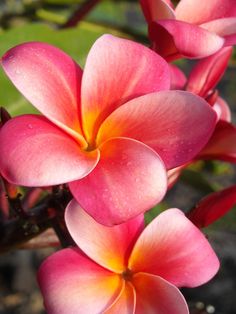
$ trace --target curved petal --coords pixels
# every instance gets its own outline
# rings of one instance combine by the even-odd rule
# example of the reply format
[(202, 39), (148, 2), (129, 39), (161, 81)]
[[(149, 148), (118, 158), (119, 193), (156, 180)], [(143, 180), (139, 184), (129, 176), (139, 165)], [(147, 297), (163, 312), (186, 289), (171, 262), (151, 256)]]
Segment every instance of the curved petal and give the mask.
[(164, 0), (140, 0), (141, 7), (144, 15), (148, 23), (155, 20), (164, 19), (175, 19), (175, 15), (174, 11), (171, 7), (170, 3), (166, 3), (168, 2)]
[(222, 49), (213, 55), (208, 57), (201, 60), (195, 65), (190, 74), (187, 85), (186, 90), (190, 91), (204, 98), (206, 97), (209, 91), (215, 87), (222, 77), (228, 65), (228, 62), (230, 58), (232, 53), (232, 47), (228, 47)]
[(81, 150), (80, 144), (67, 134), (54, 125), (44, 117), (37, 115), (24, 115), (9, 120), (2, 128), (0, 134), (0, 170), (7, 180), (13, 183), (26, 186), (43, 186), (59, 184), (79, 179), (87, 175), (97, 164), (99, 157), (99, 151), (87, 152)]
[(128, 258), (135, 242), (144, 227), (144, 218), (142, 214), (133, 219), (125, 223), (111, 227), (107, 227), (98, 223), (81, 208), (75, 200), (72, 200), (68, 205), (65, 212), (65, 219), (67, 227), (76, 244), (92, 259), (102, 266), (115, 272), (122, 273), (127, 265)]
[(214, 131), (216, 120), (216, 115), (213, 109), (201, 98), (190, 93), (182, 91), (161, 91), (163, 92), (154, 93), (137, 98), (125, 104), (112, 113), (104, 122), (99, 130), (98, 139), (98, 143), (102, 143), (108, 137), (120, 137), (118, 136), (133, 138), (144, 143), (152, 148), (160, 155), (168, 169), (176, 167), (185, 163), (193, 158), (205, 145)]
[(198, 156), (198, 159), (218, 159), (232, 162), (236, 162), (236, 145), (235, 147), (236, 139), (236, 127), (226, 121), (219, 121), (216, 126), (215, 130), (210, 140), (205, 147), (200, 153)]
[(145, 273), (138, 273), (133, 276), (132, 282), (135, 288), (137, 301), (135, 314), (140, 314), (147, 313), (176, 314), (187, 314), (189, 313), (187, 305), (185, 299), (181, 293), (176, 287), (160, 277)]
[(231, 121), (231, 112), (228, 104), (227, 104), (225, 100), (220, 97), (217, 97), (215, 104), (214, 102), (213, 108), (217, 114), (219, 119), (229, 122)]
[(212, 193), (201, 200), (187, 215), (187, 216), (198, 228), (202, 228), (206, 227), (222, 217), (236, 204), (236, 184), (226, 189)]
[(136, 313), (135, 309), (136, 305), (136, 294), (133, 286), (130, 282), (126, 282), (120, 296), (117, 299), (104, 313), (105, 314), (121, 314), (119, 313), (126, 314), (132, 314)]
[[(62, 128), (74, 134), (77, 137), (81, 137), (80, 116), (80, 88), (82, 71), (78, 65), (67, 55), (62, 51), (57, 48), (45, 43), (31, 42), (19, 45), (11, 49), (3, 56), (1, 61), (3, 68), (13, 83), (26, 98), (43, 114), (50, 120)], [(73, 133), (74, 129), (78, 134)]]
[(201, 58), (206, 57), (216, 52), (223, 47), (224, 43), (224, 39), (212, 33), (201, 27), (187, 23), (182, 21), (172, 20), (160, 20), (157, 22), (151, 22), (149, 29), (149, 34), (151, 39), (154, 44), (155, 51), (169, 61), (173, 60), (180, 57), (180, 55), (184, 56), (188, 58)]
[(117, 38), (110, 35), (104, 35), (95, 42), (88, 55), (84, 71), (82, 82), (82, 109), (83, 127), (88, 141), (92, 140), (102, 122), (113, 110), (129, 100), (138, 96), (156, 91), (169, 89), (170, 84), (169, 69), (167, 63), (158, 55), (149, 49), (141, 45), (128, 40)]
[(190, 287), (196, 287), (210, 280), (216, 273), (219, 267), (219, 262), (215, 254), (204, 235), (185, 217), (184, 213), (177, 209), (169, 209), (158, 216), (146, 227), (138, 239), (131, 254), (129, 262), (129, 269), (134, 272), (145, 272), (160, 276), (175, 285), (179, 287), (185, 286)]
[(109, 271), (98, 265), (84, 255), (77, 249), (64, 249), (52, 255), (44, 261), (39, 270), (38, 279), (41, 290), (44, 297), (44, 301), (47, 312), (51, 314), (58, 314), (79, 313), (101, 313), (114, 302), (120, 293), (124, 283), (120, 276)]
[(216, 19), (224, 17), (236, 16), (236, 4), (235, 0), (210, 0), (206, 1), (192, 0), (181, 0), (178, 4), (175, 11), (177, 19), (189, 22), (190, 23), (199, 24)]
[(151, 208), (162, 199), (165, 194), (167, 186), (166, 170), (162, 161), (158, 155), (150, 148), (139, 142), (131, 139), (121, 138), (114, 138), (104, 143), (100, 148), (101, 156), (100, 161), (92, 173), (87, 177), (69, 184), (72, 193), (82, 207), (101, 224), (108, 225), (119, 224), (140, 214)]
[(172, 64), (169, 64), (170, 69), (171, 83), (171, 89), (173, 90), (184, 89), (185, 85), (187, 81), (187, 79), (183, 71), (179, 69), (176, 65)]

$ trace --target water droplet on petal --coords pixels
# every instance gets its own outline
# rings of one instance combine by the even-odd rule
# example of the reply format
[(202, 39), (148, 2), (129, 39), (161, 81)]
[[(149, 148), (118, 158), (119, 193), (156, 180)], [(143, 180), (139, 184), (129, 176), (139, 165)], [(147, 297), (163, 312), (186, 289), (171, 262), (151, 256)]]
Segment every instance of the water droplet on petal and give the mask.
[(34, 129), (33, 128), (32, 124), (28, 124), (28, 128), (30, 129)]

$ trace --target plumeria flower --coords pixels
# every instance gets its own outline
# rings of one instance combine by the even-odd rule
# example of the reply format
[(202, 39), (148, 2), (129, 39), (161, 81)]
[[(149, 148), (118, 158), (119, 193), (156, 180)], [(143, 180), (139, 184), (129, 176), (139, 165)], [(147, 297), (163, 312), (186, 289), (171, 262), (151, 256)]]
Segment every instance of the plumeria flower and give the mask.
[(88, 55), (84, 71), (65, 53), (48, 44), (35, 42), (22, 44), (11, 49), (2, 58), (2, 66), (8, 76), (25, 97), (44, 115), (23, 115), (12, 119), (5, 124), (0, 133), (0, 171), (10, 183), (27, 186), (45, 186), (68, 183), (72, 193), (82, 207), (99, 222), (109, 225), (121, 223), (149, 209), (161, 200), (165, 193), (167, 184), (166, 170), (180, 165), (192, 159), (206, 143), (214, 130), (216, 119), (215, 113), (203, 99), (186, 91), (170, 91), (170, 76), (168, 64), (153, 51), (137, 43), (105, 34), (95, 42)]
[(224, 46), (233, 46), (236, 42), (236, 4), (235, 0), (209, 0), (205, 1), (193, 0), (180, 0), (175, 9), (171, 1), (163, 0), (140, 0), (144, 15), (149, 25), (149, 34), (153, 45), (153, 49), (169, 61), (183, 57), (192, 58), (202, 58), (210, 55), (216, 52)]
[(38, 276), (40, 287), (44, 296), (45, 306), (48, 314), (118, 313), (126, 314), (137, 313), (188, 314), (188, 308), (183, 296), (177, 287), (196, 287), (210, 280), (217, 273), (219, 266), (219, 261), (204, 235), (185, 216), (183, 212), (177, 209), (168, 209), (156, 218), (144, 229), (144, 219), (143, 214), (118, 226), (108, 227), (99, 224), (94, 220), (73, 200), (69, 204), (66, 210), (65, 218), (68, 229), (79, 248), (67, 248), (57, 252), (46, 259), (41, 266)]

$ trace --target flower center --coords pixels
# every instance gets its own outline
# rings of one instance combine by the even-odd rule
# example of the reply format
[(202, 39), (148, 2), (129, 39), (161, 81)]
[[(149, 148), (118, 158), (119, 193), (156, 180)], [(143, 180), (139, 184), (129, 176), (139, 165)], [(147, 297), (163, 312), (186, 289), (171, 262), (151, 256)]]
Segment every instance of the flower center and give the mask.
[(128, 267), (122, 274), (123, 279), (126, 281), (131, 281), (133, 276), (133, 273)]

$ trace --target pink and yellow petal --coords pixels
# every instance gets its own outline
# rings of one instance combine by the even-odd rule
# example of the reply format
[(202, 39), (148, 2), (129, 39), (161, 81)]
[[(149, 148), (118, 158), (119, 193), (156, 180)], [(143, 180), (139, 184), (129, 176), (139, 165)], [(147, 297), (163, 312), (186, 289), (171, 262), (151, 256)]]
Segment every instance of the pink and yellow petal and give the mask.
[(82, 82), (82, 111), (83, 127), (87, 140), (91, 142), (95, 135), (100, 125), (107, 116), (115, 109), (132, 98), (156, 91), (169, 89), (170, 83), (168, 64), (159, 56), (149, 49), (141, 45), (128, 40), (122, 39), (108, 35), (104, 35), (95, 42), (88, 55), (84, 71)]
[(161, 214), (148, 225), (138, 239), (131, 254), (128, 266), (131, 271), (136, 272), (147, 272), (161, 277), (173, 284), (179, 287), (185, 286), (190, 287), (195, 287), (208, 281), (217, 273), (219, 266), (219, 262), (214, 252), (204, 235), (185, 217), (184, 213), (177, 209), (169, 209)]
[(153, 313), (168, 314), (187, 314), (189, 313), (187, 304), (182, 294), (176, 287), (160, 277), (145, 273), (138, 273), (133, 276), (132, 283), (134, 285), (136, 294), (136, 307), (135, 314)]
[[(43, 114), (50, 120), (62, 128), (72, 133), (78, 137), (81, 137), (80, 114), (80, 87), (82, 75), (82, 71), (78, 65), (67, 55), (62, 51), (57, 48), (45, 43), (35, 42), (30, 42), (19, 45), (11, 49), (2, 57), (1, 62), (4, 70), (13, 83), (26, 98)], [(73, 133), (74, 130), (78, 134)]]
[(10, 120), (1, 128), (0, 137), (1, 146), (0, 147), (0, 167), (2, 175), (10, 182), (21, 185), (28, 186), (43, 186), (59, 184), (79, 179), (87, 175), (97, 164), (99, 157), (99, 151), (88, 152), (82, 151), (79, 143), (44, 117), (37, 115), (23, 115)]
[(133, 219), (132, 219), (125, 223), (111, 227), (107, 227), (98, 223), (81, 208), (75, 200), (73, 200), (68, 205), (65, 212), (65, 219), (68, 230), (76, 243), (89, 257), (102, 266), (118, 273), (122, 273), (127, 265), (129, 255), (136, 240), (144, 227), (144, 219), (143, 215), (140, 215)]
[(81, 180), (70, 183), (69, 187), (72, 193), (81, 206), (96, 220), (100, 223), (106, 225), (110, 225), (119, 224), (140, 214), (151, 208), (163, 198), (165, 194), (167, 186), (167, 182), (165, 166), (157, 153), (147, 146), (142, 143), (132, 139), (122, 138), (112, 138), (100, 146), (101, 159), (91, 174)]
[(213, 109), (201, 98), (190, 93), (182, 91), (163, 91), (139, 97), (125, 104), (112, 113), (104, 122), (99, 130), (97, 142), (101, 143), (109, 137), (115, 137), (119, 136), (133, 138), (148, 145), (160, 155), (168, 170), (181, 165), (192, 159), (206, 144), (214, 130), (216, 121), (216, 115)]
[(44, 261), (39, 270), (38, 277), (39, 284), (44, 298), (44, 301), (47, 312), (51, 314), (59, 314), (78, 313), (82, 314), (93, 313), (101, 313), (115, 301), (120, 294), (124, 283), (120, 276), (109, 271), (98, 265), (87, 257), (77, 249), (64, 249), (52, 255)]

